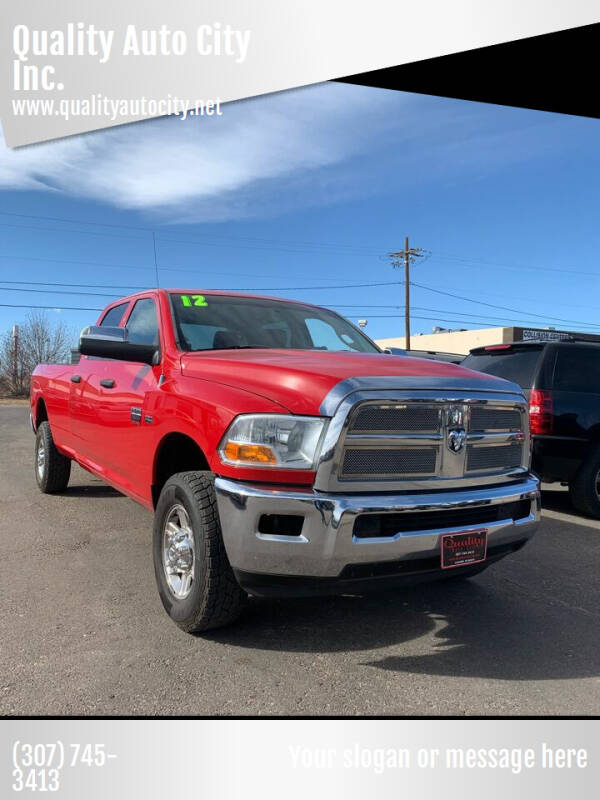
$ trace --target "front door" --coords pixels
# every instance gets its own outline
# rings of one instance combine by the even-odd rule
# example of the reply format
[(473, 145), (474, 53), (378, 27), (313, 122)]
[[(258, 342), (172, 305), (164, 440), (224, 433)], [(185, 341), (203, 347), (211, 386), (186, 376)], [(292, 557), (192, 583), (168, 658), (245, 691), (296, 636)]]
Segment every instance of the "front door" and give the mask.
[[(122, 486), (130, 493), (139, 496), (141, 487), (150, 487), (152, 480), (152, 454), (155, 435), (154, 425), (155, 421), (149, 408), (149, 397), (158, 387), (161, 371), (161, 367), (136, 362), (109, 360), (96, 361), (96, 367), (89, 381), (89, 390), (97, 398), (95, 402), (96, 415), (93, 424), (96, 430), (96, 460), (106, 472), (107, 479)], [(153, 297), (144, 297), (137, 300), (125, 322), (130, 342), (159, 345), (159, 331), (156, 304)]]
[[(101, 397), (98, 374), (103, 377), (104, 365), (117, 363), (112, 360), (85, 356), (81, 356), (78, 364), (73, 366), (70, 378), (69, 413), (69, 423), (70, 443), (76, 455), (98, 468), (103, 437), (98, 425), (98, 408)], [(109, 308), (100, 322), (101, 327), (108, 326), (115, 327), (119, 326), (130, 303), (124, 302)]]

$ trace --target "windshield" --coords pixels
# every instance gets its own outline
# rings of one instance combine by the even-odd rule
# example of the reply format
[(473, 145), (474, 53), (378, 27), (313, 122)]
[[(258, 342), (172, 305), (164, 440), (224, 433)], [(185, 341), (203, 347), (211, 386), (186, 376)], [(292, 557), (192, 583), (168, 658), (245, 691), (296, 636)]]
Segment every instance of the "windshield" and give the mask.
[(216, 295), (178, 294), (172, 293), (170, 297), (179, 344), (183, 350), (193, 351), (250, 348), (293, 349), (373, 353), (382, 352), (369, 339), (343, 318), (332, 312), (322, 309), (283, 301)]

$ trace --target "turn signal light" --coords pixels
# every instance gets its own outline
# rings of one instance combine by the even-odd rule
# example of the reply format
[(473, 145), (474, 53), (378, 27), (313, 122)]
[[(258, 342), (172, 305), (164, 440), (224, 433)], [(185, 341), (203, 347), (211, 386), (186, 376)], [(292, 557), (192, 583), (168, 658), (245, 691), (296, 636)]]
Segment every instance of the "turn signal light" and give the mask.
[(554, 413), (552, 393), (550, 391), (533, 389), (530, 394), (530, 433), (540, 435), (551, 434), (553, 430), (553, 421)]
[(224, 451), (226, 458), (230, 461), (235, 462), (265, 464), (276, 464), (277, 460), (276, 456), (268, 446), (262, 445), (238, 443), (229, 441), (225, 446)]

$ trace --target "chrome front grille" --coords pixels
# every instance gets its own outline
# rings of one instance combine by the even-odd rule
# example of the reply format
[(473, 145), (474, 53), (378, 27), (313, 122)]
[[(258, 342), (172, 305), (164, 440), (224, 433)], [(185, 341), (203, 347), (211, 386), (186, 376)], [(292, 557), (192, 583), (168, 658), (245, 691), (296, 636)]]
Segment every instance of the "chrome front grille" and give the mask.
[(471, 431), (497, 431), (501, 430), (514, 431), (521, 431), (521, 415), (518, 409), (507, 409), (489, 408), (485, 406), (475, 407), (471, 408), (470, 424), (469, 427)]
[(434, 475), (436, 470), (438, 447), (428, 447), (398, 448), (375, 449), (371, 448), (345, 448), (342, 471), (344, 476), (386, 477), (399, 475), (403, 476), (414, 475)]
[(351, 419), (349, 433), (376, 433), (387, 432), (391, 433), (410, 432), (438, 432), (440, 428), (440, 409), (436, 408), (397, 404), (399, 405), (367, 405), (359, 406), (357, 412)]
[(370, 401), (357, 403), (349, 412), (346, 429), (342, 436), (341, 450), (336, 478), (342, 483), (367, 481), (399, 482), (422, 479), (458, 480), (507, 473), (526, 465), (528, 460), (527, 418), (524, 403), (457, 400), (423, 400), (419, 402), (408, 400), (402, 402)]
[(518, 442), (511, 442), (495, 446), (477, 445), (468, 444), (467, 449), (466, 472), (475, 472), (492, 469), (498, 469), (502, 470), (517, 467), (521, 464), (522, 456), (522, 444)]

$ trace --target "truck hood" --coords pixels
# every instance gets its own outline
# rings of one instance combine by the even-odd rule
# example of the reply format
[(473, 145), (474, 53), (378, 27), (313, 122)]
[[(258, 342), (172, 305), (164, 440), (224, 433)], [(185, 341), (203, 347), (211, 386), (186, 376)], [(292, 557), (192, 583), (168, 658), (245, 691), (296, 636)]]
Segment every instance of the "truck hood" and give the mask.
[[(465, 380), (465, 388), (477, 389), (477, 384), (483, 381), (497, 383), (499, 389), (514, 390), (514, 384), (449, 363), (425, 359), (378, 354), (364, 354), (341, 352), (286, 350), (246, 350), (206, 351), (184, 354), (181, 359), (182, 373), (186, 376), (227, 385), (263, 396), (282, 405), (295, 414), (317, 415), (321, 413), (321, 404), (331, 389), (343, 380), (360, 377), (385, 377), (394, 376), (423, 379), (421, 389), (434, 388), (431, 384), (442, 378)], [(415, 381), (406, 381), (414, 388)]]

